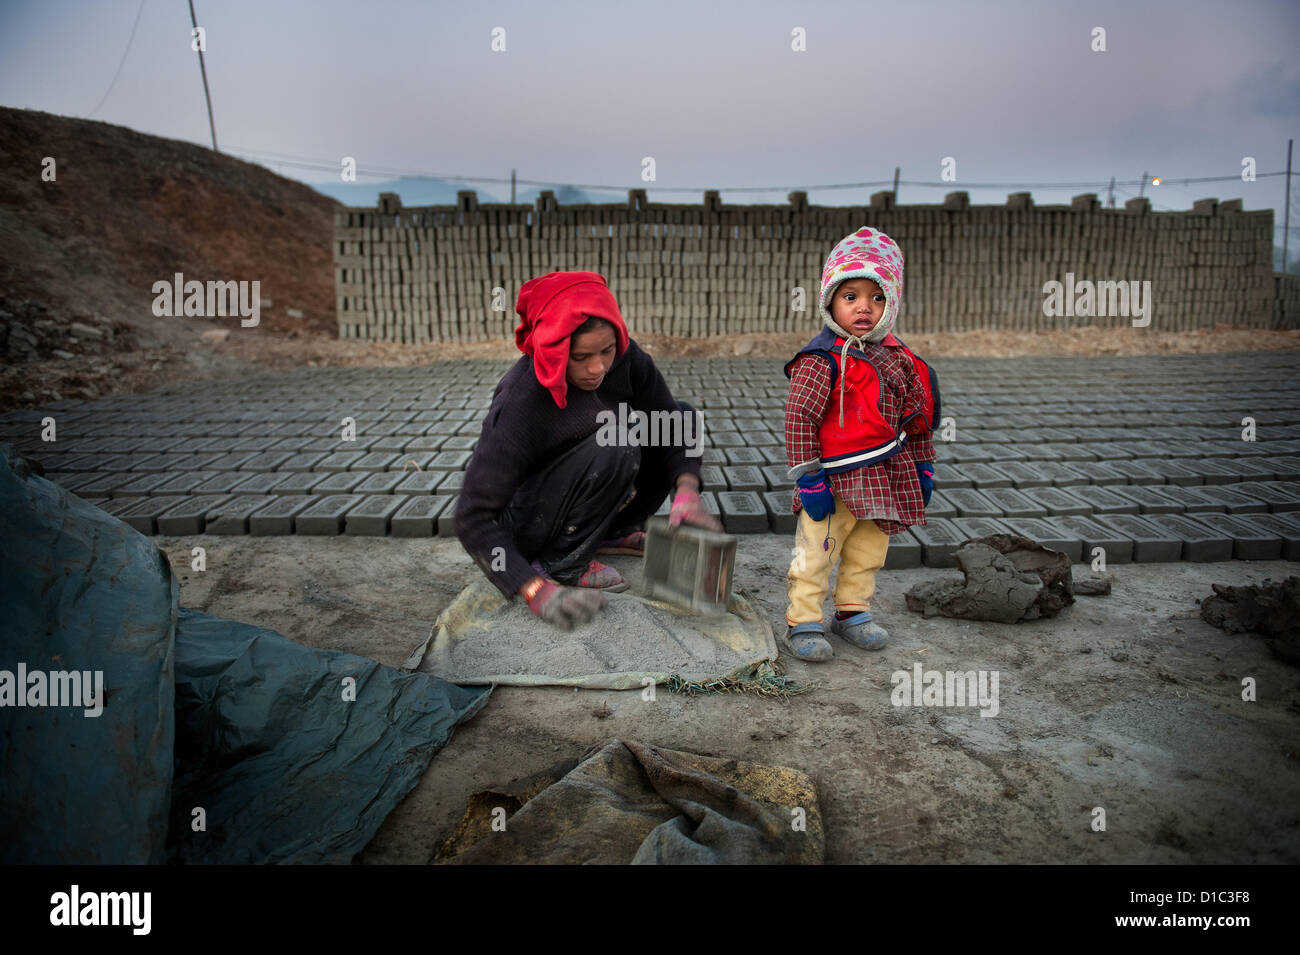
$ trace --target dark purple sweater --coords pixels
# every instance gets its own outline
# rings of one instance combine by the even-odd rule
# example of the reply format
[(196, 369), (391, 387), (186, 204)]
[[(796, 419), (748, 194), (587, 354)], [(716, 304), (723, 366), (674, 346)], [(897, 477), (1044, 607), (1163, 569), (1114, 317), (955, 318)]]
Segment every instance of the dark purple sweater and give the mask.
[[(512, 597), (535, 573), (500, 520), (519, 485), (554, 458), (601, 428), (596, 414), (608, 410), (617, 414), (620, 401), (645, 412), (675, 410), (678, 406), (650, 356), (631, 340), (628, 349), (616, 359), (597, 390), (590, 392), (568, 386), (566, 409), (559, 409), (550, 393), (537, 381), (530, 356), (522, 356), (497, 385), (457, 501), (455, 523), (457, 537), (489, 579), (506, 597)], [(699, 477), (701, 458), (687, 456), (683, 447), (666, 448), (670, 475), (689, 473)], [(504, 548), (504, 570), (491, 571), (493, 550)]]

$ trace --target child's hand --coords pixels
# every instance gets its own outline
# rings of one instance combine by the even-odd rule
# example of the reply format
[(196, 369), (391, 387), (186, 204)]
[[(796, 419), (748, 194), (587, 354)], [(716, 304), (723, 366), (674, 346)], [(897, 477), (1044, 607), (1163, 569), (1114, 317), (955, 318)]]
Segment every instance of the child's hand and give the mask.
[(800, 476), (797, 480), (802, 506), (812, 520), (819, 521), (825, 519), (835, 511), (834, 497), (828, 483), (825, 470), (820, 468), (817, 472)]
[(935, 464), (927, 462), (917, 462), (916, 467), (923, 497), (924, 505), (928, 506), (931, 499), (933, 488), (933, 481), (935, 470)]

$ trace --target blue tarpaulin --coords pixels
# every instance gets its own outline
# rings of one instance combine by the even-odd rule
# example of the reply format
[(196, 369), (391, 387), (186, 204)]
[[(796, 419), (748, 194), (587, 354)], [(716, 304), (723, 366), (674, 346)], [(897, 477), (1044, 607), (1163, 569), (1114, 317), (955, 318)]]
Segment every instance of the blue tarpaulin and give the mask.
[(0, 862), (106, 864), (178, 861), (196, 863), (347, 862), (366, 845), (393, 807), (410, 791), (457, 726), (484, 706), (490, 689), (458, 687), (430, 675), (401, 671), (355, 655), (300, 646), (278, 633), (178, 607), (178, 586), (168, 560), (152, 541), (103, 511), (35, 474), (10, 445), (0, 443), (0, 635)]

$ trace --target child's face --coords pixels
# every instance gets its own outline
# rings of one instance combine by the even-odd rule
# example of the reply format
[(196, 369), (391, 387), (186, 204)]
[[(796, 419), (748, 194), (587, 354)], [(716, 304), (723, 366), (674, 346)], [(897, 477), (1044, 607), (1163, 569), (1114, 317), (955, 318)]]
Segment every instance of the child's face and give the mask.
[(594, 331), (572, 335), (570, 341), (570, 353), (566, 371), (568, 383), (582, 390), (593, 391), (599, 387), (615, 359), (617, 340), (614, 329), (606, 323), (600, 323), (600, 327)]
[(859, 336), (868, 333), (883, 316), (886, 302), (882, 289), (875, 281), (863, 278), (846, 280), (836, 288), (831, 304), (831, 315), (835, 322), (843, 329)]

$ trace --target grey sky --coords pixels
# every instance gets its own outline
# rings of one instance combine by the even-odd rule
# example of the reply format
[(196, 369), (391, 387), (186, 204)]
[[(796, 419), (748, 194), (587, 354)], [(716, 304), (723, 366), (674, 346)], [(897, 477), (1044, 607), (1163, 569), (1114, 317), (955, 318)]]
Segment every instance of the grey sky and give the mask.
[[(1283, 170), (1288, 136), (1300, 139), (1300, 2), (1054, 2), (772, 3), (462, 3), (194, 0), (206, 43), (219, 146), (232, 153), (300, 157), (332, 164), (353, 155), (361, 166), (445, 174), (538, 179), (639, 188), (642, 156), (654, 156), (658, 187), (718, 187), (727, 202), (784, 201), (784, 193), (727, 194), (726, 186), (786, 186), (890, 179), (897, 164), (905, 180), (939, 181), (942, 157), (956, 158), (956, 183), (900, 189), (902, 202), (934, 202), (971, 182), (1135, 181), (1144, 169), (1168, 178), (1147, 192), (1158, 207), (1184, 209), (1197, 197), (1242, 198), (1247, 209), (1274, 207), (1281, 242), (1283, 177), (1181, 186), (1181, 177), (1239, 176), (1243, 156), (1254, 156), (1260, 173)], [(0, 103), (74, 116), (89, 115), (110, 87), (136, 16), (138, 0), (0, 2)], [(185, 0), (146, 0), (135, 37), (113, 89), (93, 118), (168, 137), (208, 144), (207, 118)], [(816, 204), (864, 203), (870, 191), (811, 193)], [(267, 165), (308, 182), (338, 175), (267, 161)], [(1084, 189), (1035, 190), (1037, 202), (1059, 202)], [(1001, 202), (1010, 189), (970, 190), (974, 203)], [(1105, 27), (1107, 52), (1091, 51), (1091, 28)], [(795, 26), (807, 30), (807, 52), (790, 49)], [(492, 28), (506, 30), (506, 52), (492, 52)], [(687, 202), (688, 193), (651, 193), (651, 198)], [(1300, 188), (1292, 188), (1292, 212), (1300, 212)], [(1293, 250), (1300, 220), (1293, 214)]]

